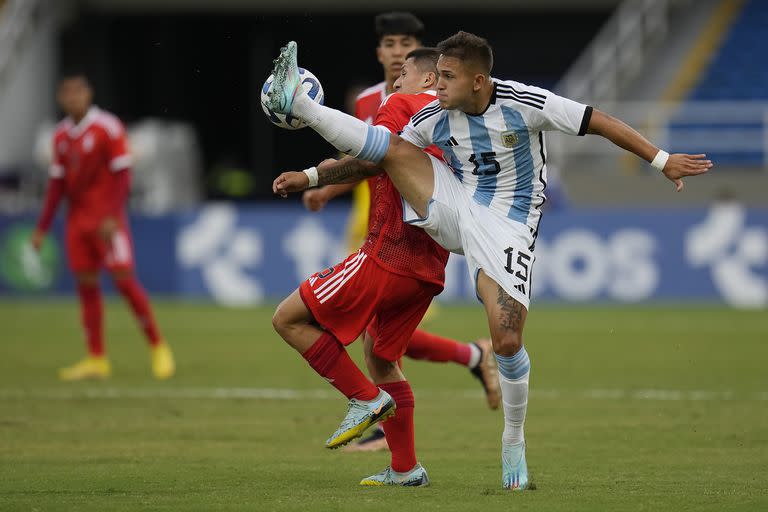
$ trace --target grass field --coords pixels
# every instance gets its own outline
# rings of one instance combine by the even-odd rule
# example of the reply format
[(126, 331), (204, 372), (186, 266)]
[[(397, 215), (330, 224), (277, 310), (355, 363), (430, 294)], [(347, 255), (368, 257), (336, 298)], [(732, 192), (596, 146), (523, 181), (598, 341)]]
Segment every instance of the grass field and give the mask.
[[(538, 308), (528, 320), (526, 343), (533, 363), (527, 429), (529, 467), (538, 489), (518, 495), (501, 491), (499, 454), (502, 415), (486, 409), (478, 386), (461, 367), (420, 362), (405, 362), (416, 394), (417, 454), (431, 475), (432, 487), (422, 489), (358, 488), (358, 480), (387, 466), (387, 454), (347, 454), (325, 450), (322, 444), (345, 412), (345, 402), (270, 330), (270, 309), (222, 309), (206, 305), (157, 304), (158, 318), (177, 355), (178, 377), (164, 384), (150, 379), (148, 355), (131, 317), (120, 302), (108, 305), (107, 330), (115, 377), (104, 383), (58, 384), (55, 370), (82, 355), (76, 304), (70, 302), (22, 303), (0, 302), (0, 510), (420, 510), (521, 510), (564, 511), (625, 510), (768, 511), (768, 313), (736, 312), (713, 307), (601, 308)], [(428, 329), (467, 340), (485, 332), (485, 322), (479, 307), (443, 307)], [(360, 346), (350, 350), (359, 361)]]

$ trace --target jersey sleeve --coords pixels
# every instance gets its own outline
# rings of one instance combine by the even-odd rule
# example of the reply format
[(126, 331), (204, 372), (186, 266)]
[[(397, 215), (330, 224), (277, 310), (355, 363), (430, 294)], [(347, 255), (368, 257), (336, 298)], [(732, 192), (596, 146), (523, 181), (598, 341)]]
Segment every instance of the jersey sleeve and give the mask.
[(403, 139), (423, 149), (433, 144), (433, 135), (435, 126), (441, 115), (442, 110), (436, 100), (423, 108), (418, 112), (412, 116), (409, 122), (404, 128), (401, 135)]
[(358, 97), (355, 101), (354, 108), (354, 116), (358, 119), (365, 121), (364, 117), (363, 116), (363, 102), (362, 98)]
[(560, 131), (572, 135), (582, 136), (586, 134), (591, 117), (593, 108), (543, 89), (539, 89), (546, 97), (543, 108), (541, 111), (542, 119), (542, 124), (541, 129), (545, 131)]
[(122, 124), (118, 122), (115, 128), (108, 131), (107, 143), (107, 154), (108, 164), (111, 171), (116, 172), (128, 169), (132, 164), (132, 159), (130, 153), (127, 135)]
[(52, 154), (51, 163), (49, 167), (49, 174), (51, 178), (60, 178), (64, 177), (65, 169), (63, 160), (59, 151), (59, 139), (58, 135), (54, 135), (52, 142)]
[(398, 134), (402, 131), (403, 127), (409, 122), (413, 108), (402, 94), (395, 93), (389, 96), (380, 107), (372, 125), (386, 127), (391, 133)]

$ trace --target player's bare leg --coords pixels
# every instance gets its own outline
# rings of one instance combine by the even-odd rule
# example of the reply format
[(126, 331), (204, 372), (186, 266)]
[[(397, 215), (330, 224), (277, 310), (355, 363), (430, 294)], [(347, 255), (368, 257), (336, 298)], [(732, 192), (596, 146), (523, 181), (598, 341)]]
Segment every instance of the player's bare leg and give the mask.
[(103, 306), (98, 271), (75, 272), (75, 276), (81, 311), (81, 318), (89, 354), (86, 358), (69, 367), (61, 368), (59, 372), (59, 379), (67, 381), (72, 381), (90, 379), (107, 379), (111, 374), (111, 365), (105, 354), (103, 331)]
[(293, 348), (301, 354), (305, 353), (318, 339), (324, 332), (316, 323), (311, 313), (302, 300), (299, 291), (295, 290), (279, 304), (272, 318), (272, 324), (277, 333)]
[(422, 217), (426, 217), (428, 205), (434, 194), (434, 172), (430, 158), (424, 151), (396, 135), (390, 134), (389, 145), (384, 159), (379, 162), (402, 196), (415, 211)]
[(326, 448), (338, 448), (359, 437), (371, 426), (391, 416), (395, 411), (395, 402), (389, 394), (372, 383), (360, 370), (350, 358), (341, 342), (330, 333), (320, 329), (311, 313), (302, 300), (297, 289), (279, 305), (273, 316), (272, 323), (277, 333), (308, 362), (313, 369), (349, 399), (347, 414), (337, 430), (326, 441)]
[(115, 286), (130, 306), (139, 325), (145, 335), (150, 347), (151, 363), (153, 374), (158, 380), (165, 380), (175, 375), (175, 361), (170, 347), (161, 337), (146, 293), (131, 269), (127, 268), (118, 268), (111, 272)]
[(526, 308), (512, 297), (481, 269), (477, 279), (477, 291), (486, 309), (494, 350), (497, 359), (505, 422), (504, 432), (502, 438), (502, 482), (504, 488), (512, 490), (524, 490), (529, 487), (529, 483), (525, 453), (524, 424), (527, 406), (530, 361), (523, 345), (522, 335), (527, 313)]
[[(483, 388), (486, 402), (489, 408), (495, 410), (500, 406), (501, 398), (498, 376), (492, 343), (489, 338), (478, 339), (470, 343), (464, 343), (417, 329), (409, 342), (405, 357), (412, 359), (441, 363), (451, 362), (464, 367), (468, 369), (471, 375), (479, 381)], [(389, 449), (383, 428), (380, 424), (366, 436), (355, 443), (345, 447), (344, 452), (360, 452), (383, 451)]]
[(390, 361), (376, 355), (374, 339), (366, 332), (364, 342), (366, 365), (373, 381), (382, 389), (388, 392), (396, 402), (397, 410), (395, 416), (384, 422), (383, 426), (392, 455), (391, 465), (380, 472), (363, 479), (359, 485), (370, 486), (396, 485), (403, 486), (425, 486), (430, 484), (426, 470), (416, 461), (413, 414), (414, 410), (414, 397), (410, 386), (396, 361)]

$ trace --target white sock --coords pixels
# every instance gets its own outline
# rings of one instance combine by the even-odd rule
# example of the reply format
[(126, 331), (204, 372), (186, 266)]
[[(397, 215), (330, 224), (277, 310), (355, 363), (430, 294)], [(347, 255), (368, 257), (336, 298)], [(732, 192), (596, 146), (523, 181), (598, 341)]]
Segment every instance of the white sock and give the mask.
[(373, 127), (354, 117), (337, 110), (316, 103), (305, 94), (297, 94), (294, 99), (291, 111), (292, 115), (302, 120), (341, 152), (363, 159), (378, 162), (382, 160), (389, 144), (389, 131), (382, 127)]
[(529, 380), (530, 371), (527, 371), (521, 378), (513, 380), (508, 379), (499, 373), (499, 379), (501, 391), (505, 422), (505, 426), (502, 438), (503, 443), (512, 444), (517, 444), (524, 441), (524, 425), (527, 408)]
[(474, 343), (470, 343), (469, 345), (471, 353), (469, 361), (467, 365), (468, 369), (474, 369), (480, 362), (482, 356), (482, 352), (478, 346)]

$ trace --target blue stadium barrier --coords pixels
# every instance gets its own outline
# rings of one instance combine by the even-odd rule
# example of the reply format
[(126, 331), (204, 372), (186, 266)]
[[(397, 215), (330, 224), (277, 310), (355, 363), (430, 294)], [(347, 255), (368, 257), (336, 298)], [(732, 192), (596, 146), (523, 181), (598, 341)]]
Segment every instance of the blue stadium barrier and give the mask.
[[(748, 0), (744, 4), (718, 49), (714, 52), (706, 69), (686, 100), (696, 102), (767, 101), (768, 97), (768, 67), (754, 59), (754, 49), (765, 48), (768, 43), (768, 3), (764, 0)], [(686, 107), (684, 103), (681, 113), (676, 116), (669, 125), (670, 152), (704, 153), (719, 165), (731, 165), (762, 170), (768, 160), (762, 141), (768, 129), (763, 108), (757, 107), (754, 116), (738, 121), (715, 119), (709, 122), (686, 123), (684, 113)], [(731, 150), (715, 149), (706, 141), (729, 141)], [(699, 133), (696, 139), (700, 144), (688, 143), (695, 131)], [(752, 141), (745, 150), (744, 144), (747, 140)]]
[[(768, 307), (768, 209), (745, 209), (738, 205), (723, 204), (707, 209), (653, 211), (606, 210), (602, 211), (575, 211), (545, 214), (536, 248), (536, 262), (533, 274), (533, 298), (543, 301), (639, 303), (649, 301), (683, 301), (718, 302), (747, 307)], [(212, 299), (223, 304), (244, 305), (279, 299), (292, 291), (304, 278), (341, 260), (347, 253), (342, 240), (348, 212), (342, 207), (330, 208), (321, 214), (310, 214), (297, 205), (240, 207), (229, 204), (212, 204), (194, 212), (158, 217), (137, 216), (132, 219), (138, 274), (151, 293), (189, 298)], [(56, 223), (52, 236), (39, 257), (30, 251), (27, 241), (34, 220), (29, 217), (0, 217), (0, 296), (71, 294), (74, 285), (66, 269), (61, 222)], [(448, 266), (446, 288), (440, 299), (450, 301), (473, 301), (475, 292), (462, 257), (452, 256)]]

